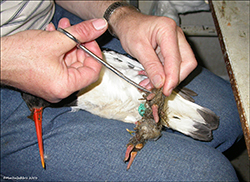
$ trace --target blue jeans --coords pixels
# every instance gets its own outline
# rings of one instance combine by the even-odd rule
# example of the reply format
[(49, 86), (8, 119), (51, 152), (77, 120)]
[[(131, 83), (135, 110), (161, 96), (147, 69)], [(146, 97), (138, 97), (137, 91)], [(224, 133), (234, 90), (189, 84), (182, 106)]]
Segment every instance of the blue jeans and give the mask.
[[(43, 115), (43, 135), (46, 166), (46, 171), (42, 168), (40, 160), (34, 123), (26, 117), (31, 113), (22, 99), (19, 91), (1, 87), (1, 179), (35, 179), (41, 181), (171, 181), (175, 180), (180, 181), (237, 181), (237, 176), (232, 166), (226, 157), (221, 153), (231, 147), (242, 135), (242, 131), (236, 106), (230, 84), (203, 68), (199, 67), (183, 82), (189, 88), (198, 93), (198, 95), (195, 99), (196, 103), (211, 109), (220, 117), (220, 125), (218, 129), (213, 132), (214, 138), (211, 142), (203, 142), (192, 139), (177, 132), (170, 130), (163, 131), (160, 139), (156, 141), (149, 141), (145, 146), (138, 154), (129, 171), (126, 171), (126, 164), (123, 163), (127, 143), (131, 137), (126, 130), (127, 128), (132, 130), (135, 125), (118, 121), (101, 118), (82, 110), (77, 112), (71, 112), (70, 107), (56, 108), (45, 108)], [(68, 17), (73, 24), (83, 21), (57, 6), (55, 16), (53, 20), (54, 23), (63, 17)], [(121, 53), (125, 53), (117, 39), (112, 39), (104, 45), (100, 42), (103, 48), (109, 48)]]

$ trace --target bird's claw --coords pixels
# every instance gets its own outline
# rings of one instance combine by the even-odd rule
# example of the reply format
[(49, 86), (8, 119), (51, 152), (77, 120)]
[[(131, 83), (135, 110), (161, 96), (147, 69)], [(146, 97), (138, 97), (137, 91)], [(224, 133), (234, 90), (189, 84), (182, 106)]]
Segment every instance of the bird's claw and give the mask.
[(135, 133), (135, 131), (127, 129), (126, 130), (128, 133), (129, 131), (129, 134), (133, 136), (132, 132), (133, 133)]

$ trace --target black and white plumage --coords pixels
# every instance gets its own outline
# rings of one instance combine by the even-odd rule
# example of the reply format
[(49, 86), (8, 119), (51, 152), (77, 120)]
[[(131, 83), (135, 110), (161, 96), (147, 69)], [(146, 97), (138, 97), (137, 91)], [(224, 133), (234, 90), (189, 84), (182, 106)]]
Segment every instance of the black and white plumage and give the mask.
[[(103, 68), (98, 81), (83, 89), (78, 93), (77, 106), (72, 107), (72, 111), (82, 109), (105, 118), (121, 120), (121, 121), (133, 123), (141, 119), (138, 109), (139, 105), (146, 101), (139, 98), (143, 98), (143, 93), (136, 88), (125, 81), (106, 68)], [(211, 110), (195, 104), (189, 95), (194, 95), (194, 92), (187, 89), (183, 89), (179, 90), (175, 89), (171, 95), (165, 98), (164, 108), (164, 112), (167, 117), (165, 117), (163, 125), (167, 127), (199, 140), (206, 141), (212, 140), (212, 130), (214, 130), (218, 127), (219, 119)], [(145, 79), (146, 75), (140, 75), (139, 72), (144, 70), (141, 64), (135, 60), (129, 58), (125, 56), (112, 51), (103, 51), (104, 59), (128, 77), (138, 83)]]

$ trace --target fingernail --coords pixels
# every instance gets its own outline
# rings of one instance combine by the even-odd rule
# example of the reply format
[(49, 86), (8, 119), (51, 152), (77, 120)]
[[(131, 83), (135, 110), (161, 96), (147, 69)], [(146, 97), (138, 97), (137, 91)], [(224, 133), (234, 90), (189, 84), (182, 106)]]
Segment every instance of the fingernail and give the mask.
[(153, 77), (152, 82), (155, 87), (158, 88), (162, 86), (162, 82), (163, 80), (161, 76), (159, 75), (157, 75)]
[(92, 22), (93, 25), (96, 30), (100, 30), (106, 27), (107, 25), (107, 21), (104, 19), (96, 19), (93, 21)]

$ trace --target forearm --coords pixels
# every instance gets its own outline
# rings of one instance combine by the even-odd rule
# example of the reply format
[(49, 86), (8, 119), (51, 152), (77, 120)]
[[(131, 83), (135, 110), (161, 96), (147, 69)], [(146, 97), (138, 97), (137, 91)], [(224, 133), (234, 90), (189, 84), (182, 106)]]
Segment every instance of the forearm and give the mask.
[(61, 6), (65, 9), (78, 16), (85, 20), (89, 19), (98, 18), (102, 18), (105, 11), (111, 4), (118, 1), (123, 1), (121, 0), (114, 0), (96, 1), (88, 1), (84, 0), (80, 1), (73, 1), (73, 2), (69, 0), (68, 1), (62, 0), (55, 0), (56, 3)]
[(10, 85), (14, 86), (13, 85), (12, 80), (13, 73), (12, 75), (15, 66), (17, 65), (15, 63), (13, 66), (9, 60), (9, 55), (13, 55), (13, 54), (10, 49), (11, 48), (11, 44), (13, 44), (13, 41), (11, 37), (1, 37), (1, 84)]
[[(56, 0), (56, 3), (72, 13), (80, 17), (85, 20), (89, 19), (98, 18), (102, 18), (106, 10), (109, 6), (115, 2), (126, 2), (126, 0), (121, 0), (89, 1), (74, 1)], [(112, 13), (109, 20), (109, 23), (112, 28), (114, 34), (118, 37), (120, 37), (123, 33), (121, 32), (126, 32), (127, 28), (129, 27), (128, 25), (133, 23), (133, 21), (136, 16), (137, 21), (139, 21), (143, 19), (141, 18), (146, 16), (141, 13), (139, 13), (135, 8), (127, 7), (129, 6), (126, 6), (118, 8)]]
[[(28, 81), (28, 82), (31, 80), (25, 80), (25, 78), (29, 77), (26, 75), (32, 75), (35, 73), (31, 71), (33, 67), (33, 66), (30, 62), (30, 57), (26, 55), (26, 51), (28, 52), (32, 52), (32, 46), (23, 46), (25, 41), (29, 41), (25, 36), (29, 34), (27, 31), (23, 31), (25, 32), (15, 34), (10, 36), (1, 37), (1, 77), (0, 82), (1, 84), (23, 89), (24, 83)], [(35, 38), (31, 36), (31, 38), (29, 39)]]

